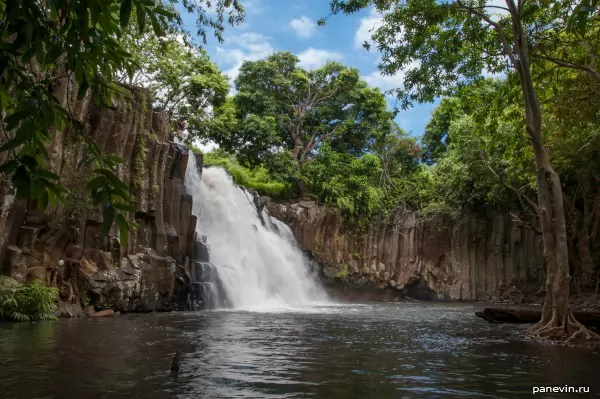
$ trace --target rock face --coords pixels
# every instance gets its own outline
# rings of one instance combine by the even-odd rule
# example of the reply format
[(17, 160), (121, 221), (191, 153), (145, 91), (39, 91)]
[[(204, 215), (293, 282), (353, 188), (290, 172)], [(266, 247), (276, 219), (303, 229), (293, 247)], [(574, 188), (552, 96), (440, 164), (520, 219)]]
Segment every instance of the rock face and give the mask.
[[(130, 233), (127, 247), (120, 248), (116, 227), (106, 237), (101, 234), (101, 213), (88, 202), (85, 187), (95, 163), (81, 137), (72, 131), (56, 132), (48, 147), (53, 171), (61, 177), (61, 182), (72, 190), (65, 201), (41, 214), (34, 201), (15, 201), (9, 181), (0, 181), (0, 274), (8, 275), (21, 283), (36, 278), (59, 287), (61, 300), (69, 304), (91, 304), (102, 308), (111, 307), (121, 312), (167, 310), (193, 307), (199, 295), (192, 279), (193, 258), (196, 245), (194, 238), (196, 217), (191, 214), (192, 202), (183, 185), (189, 153), (186, 147), (171, 142), (168, 115), (161, 111), (153, 111), (147, 93), (139, 89), (122, 88), (122, 92), (113, 101), (113, 107), (91, 105), (89, 99), (70, 104), (73, 113), (83, 127), (83, 135), (96, 142), (103, 153), (117, 155), (125, 161), (118, 167), (118, 175), (131, 189), (135, 199), (136, 213), (128, 216), (138, 224)], [(59, 86), (55, 92), (66, 105), (66, 87)], [(198, 165), (202, 166), (202, 158), (198, 157)]]
[(321, 266), (324, 279), (329, 282), (336, 282), (356, 288), (391, 288), (408, 297), (423, 300), (491, 300), (499, 287), (516, 282), (531, 282), (542, 283), (545, 279), (542, 241), (535, 231), (512, 222), (509, 215), (492, 211), (476, 215), (465, 214), (460, 220), (450, 223), (437, 223), (430, 221), (419, 220), (416, 213), (407, 213), (393, 226), (373, 222), (362, 234), (347, 224), (342, 218), (310, 201), (281, 204), (265, 199), (264, 202), (272, 215), (289, 224), (301, 248), (310, 253)]

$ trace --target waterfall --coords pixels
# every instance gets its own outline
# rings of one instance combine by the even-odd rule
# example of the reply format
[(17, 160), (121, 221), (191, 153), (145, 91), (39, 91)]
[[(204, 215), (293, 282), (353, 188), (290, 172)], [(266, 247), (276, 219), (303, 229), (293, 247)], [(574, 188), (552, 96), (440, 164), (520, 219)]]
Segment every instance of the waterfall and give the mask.
[(215, 307), (227, 307), (236, 309), (265, 310), (288, 308), (299, 308), (328, 303), (327, 295), (316, 280), (307, 261), (297, 245), (289, 226), (270, 216), (264, 208), (259, 216), (252, 194), (234, 185), (232, 178), (221, 168), (204, 168), (201, 177), (194, 156), (190, 156), (186, 173), (185, 182), (188, 193), (193, 196), (193, 213), (198, 217), (196, 235), (205, 239), (209, 252), (210, 263), (203, 264), (204, 274), (217, 275), (205, 290), (205, 301)]

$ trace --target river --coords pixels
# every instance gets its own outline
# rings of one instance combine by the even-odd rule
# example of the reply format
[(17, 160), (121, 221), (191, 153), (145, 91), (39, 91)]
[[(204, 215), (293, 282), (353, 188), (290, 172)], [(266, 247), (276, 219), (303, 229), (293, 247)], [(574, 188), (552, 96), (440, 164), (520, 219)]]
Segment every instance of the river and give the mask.
[[(372, 303), (321, 307), (280, 312), (214, 311), (122, 315), (116, 318), (85, 318), (33, 323), (5, 323), (0, 325), (0, 398), (321, 398), (325, 399), (476, 397), (497, 398), (531, 397), (533, 386), (590, 385), (590, 396), (600, 393), (598, 378), (600, 354), (597, 350), (551, 346), (523, 340), (519, 335), (525, 326), (489, 324), (472, 315), (478, 305), (427, 303)], [(178, 377), (170, 374), (171, 361), (177, 349), (182, 351)], [(535, 397), (574, 397), (565, 394), (539, 395)]]

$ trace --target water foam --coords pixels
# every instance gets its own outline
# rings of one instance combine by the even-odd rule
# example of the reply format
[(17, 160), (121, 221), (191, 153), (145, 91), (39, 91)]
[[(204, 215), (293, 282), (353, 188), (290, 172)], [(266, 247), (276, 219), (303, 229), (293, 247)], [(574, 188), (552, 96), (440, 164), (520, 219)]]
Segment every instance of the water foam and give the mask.
[(193, 196), (193, 212), (198, 218), (196, 234), (208, 236), (207, 243), (210, 249), (210, 261), (215, 267), (223, 290), (230, 308), (262, 312), (282, 311), (327, 305), (329, 300), (325, 292), (316, 280), (308, 262), (296, 244), (292, 233), (287, 225), (269, 215), (265, 208), (259, 216), (251, 194), (235, 185), (231, 177), (221, 168), (205, 168), (200, 177), (194, 156), (190, 156), (185, 180), (187, 191)]

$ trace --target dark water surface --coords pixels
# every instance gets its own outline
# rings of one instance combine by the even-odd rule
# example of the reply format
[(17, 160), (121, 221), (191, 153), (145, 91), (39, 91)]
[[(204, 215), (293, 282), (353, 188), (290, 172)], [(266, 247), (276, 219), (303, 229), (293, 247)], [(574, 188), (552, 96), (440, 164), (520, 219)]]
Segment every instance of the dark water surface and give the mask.
[[(539, 394), (534, 397), (590, 397), (600, 393), (600, 353), (596, 350), (554, 347), (521, 340), (518, 334), (524, 326), (489, 324), (475, 317), (473, 305), (441, 304), (377, 304), (322, 308), (309, 312), (256, 313), (246, 312), (206, 312), (138, 315), (123, 315), (117, 318), (74, 319), (28, 324), (0, 324), (0, 398), (314, 398), (436, 398), (440, 397), (487, 398), (531, 397), (533, 385), (556, 386), (573, 385), (590, 386), (590, 394)], [(170, 375), (172, 356), (178, 348), (182, 351), (180, 372), (176, 380)]]

